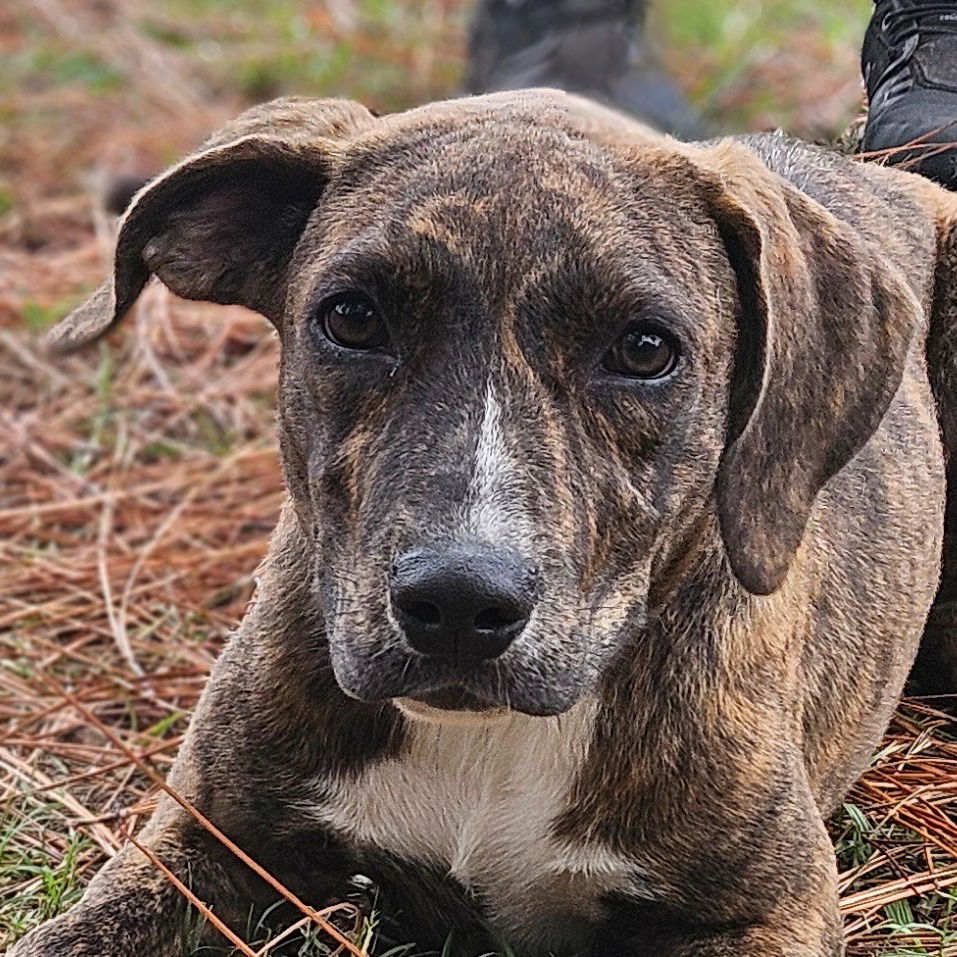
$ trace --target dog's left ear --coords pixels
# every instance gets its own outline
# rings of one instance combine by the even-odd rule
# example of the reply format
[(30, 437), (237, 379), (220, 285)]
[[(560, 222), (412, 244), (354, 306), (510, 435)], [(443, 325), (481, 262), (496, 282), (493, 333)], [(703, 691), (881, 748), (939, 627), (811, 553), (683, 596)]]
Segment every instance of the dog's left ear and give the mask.
[(121, 224), (116, 247), (113, 277), (53, 329), (46, 340), (52, 351), (69, 352), (102, 336), (128, 312), (152, 273), (183, 298), (244, 306), (259, 312), (278, 325), (281, 318), (286, 267), (301, 234), (321, 196), (343, 140), (375, 122), (370, 112), (350, 101), (284, 99), (248, 110), (213, 137), (202, 150), (175, 166), (142, 189), (133, 200)]
[(846, 465), (877, 428), (901, 382), (909, 347), (923, 309), (898, 269), (852, 227), (770, 171), (746, 147), (726, 142), (710, 148), (686, 148), (701, 172), (700, 179), (738, 281), (740, 308), (737, 357), (731, 390), (728, 436), (717, 484), (718, 513), (726, 551), (737, 578), (752, 593), (769, 594), (781, 585), (800, 545), (815, 498), (825, 483)]

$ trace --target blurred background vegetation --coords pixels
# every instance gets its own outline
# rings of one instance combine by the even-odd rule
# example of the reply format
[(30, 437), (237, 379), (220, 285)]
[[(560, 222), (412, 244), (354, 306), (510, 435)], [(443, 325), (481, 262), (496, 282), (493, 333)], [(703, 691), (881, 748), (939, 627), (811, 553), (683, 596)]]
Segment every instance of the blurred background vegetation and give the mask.
[[(19, 180), (27, 165), (35, 187), (68, 192), (90, 165), (169, 161), (191, 145), (210, 119), (220, 119), (247, 103), (287, 94), (356, 97), (381, 112), (456, 93), (463, 65), (463, 33), (470, 3), (461, 0), (428, 0), (418, 3), (389, 0), (244, 0), (6, 0), (0, 13), (0, 173), (7, 181), (0, 202), (0, 213), (11, 207), (22, 187)], [(647, 47), (661, 60), (717, 132), (779, 127), (810, 138), (834, 136), (861, 106), (858, 53), (871, 4), (866, 0), (829, 0), (825, 2), (742, 0), (661, 0), (652, 4)], [(54, 184), (38, 176), (52, 167), (59, 176)]]

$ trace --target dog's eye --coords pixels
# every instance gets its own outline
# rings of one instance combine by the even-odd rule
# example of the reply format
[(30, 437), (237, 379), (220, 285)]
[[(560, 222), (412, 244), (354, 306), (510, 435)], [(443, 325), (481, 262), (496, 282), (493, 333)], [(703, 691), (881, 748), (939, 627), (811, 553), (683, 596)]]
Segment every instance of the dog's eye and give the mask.
[(373, 304), (366, 298), (358, 294), (341, 294), (321, 304), (316, 317), (323, 333), (330, 341), (343, 348), (354, 350), (374, 350), (383, 348), (389, 341), (388, 331), (381, 317)]
[(677, 341), (668, 333), (651, 323), (641, 323), (631, 327), (608, 352), (603, 363), (607, 370), (619, 375), (646, 380), (664, 379), (676, 369), (680, 353)]

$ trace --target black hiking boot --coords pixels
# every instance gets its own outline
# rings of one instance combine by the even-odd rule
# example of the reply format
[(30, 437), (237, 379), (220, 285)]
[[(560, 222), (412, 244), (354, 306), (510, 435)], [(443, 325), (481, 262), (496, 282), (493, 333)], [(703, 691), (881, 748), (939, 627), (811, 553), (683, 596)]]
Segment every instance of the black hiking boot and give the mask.
[(888, 163), (902, 165), (957, 190), (957, 0), (930, 3), (925, 0), (876, 0), (874, 12), (867, 30), (862, 51), (862, 68), (870, 105), (861, 148), (866, 153), (885, 151)]
[(650, 62), (641, 42), (646, 0), (479, 0), (471, 25), (467, 82), (468, 91), (478, 93), (537, 86), (548, 86), (579, 93), (633, 115), (659, 129), (687, 139), (702, 135), (700, 122), (675, 85)]

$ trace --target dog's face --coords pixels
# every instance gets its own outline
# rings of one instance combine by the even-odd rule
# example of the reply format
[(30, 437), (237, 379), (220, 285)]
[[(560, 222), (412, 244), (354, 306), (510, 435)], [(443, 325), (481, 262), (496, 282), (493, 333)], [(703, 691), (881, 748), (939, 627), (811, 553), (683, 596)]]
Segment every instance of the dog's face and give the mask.
[(316, 536), (312, 582), (319, 591), (338, 681), (362, 699), (397, 698), (552, 714), (566, 710), (590, 686), (644, 617), (653, 565), (667, 560), (690, 515), (699, 514), (714, 483), (724, 439), (727, 373), (735, 341), (735, 286), (716, 228), (692, 206), (668, 195), (669, 183), (651, 169), (620, 169), (591, 144), (552, 130), (517, 127), (490, 155), (487, 140), (459, 130), (433, 136), (412, 155), (383, 154), (378, 144), (355, 151), (325, 194), (294, 258), (294, 281), (284, 317), (281, 426), (287, 471), (300, 514)]
[[(345, 691), (364, 700), (396, 699), (408, 712), (427, 715), (512, 708), (539, 716), (564, 712), (640, 637), (651, 599), (719, 517), (730, 565), (751, 591), (770, 592), (786, 574), (818, 489), (867, 440), (898, 383), (914, 311), (891, 317), (874, 303), (878, 283), (897, 302), (905, 293), (855, 266), (841, 224), (771, 184), (750, 182), (759, 163), (733, 177), (693, 153), (575, 100), (540, 92), (461, 101), (378, 121), (352, 104), (285, 103), (253, 114), (139, 196), (120, 231), (115, 285), (66, 322), (67, 345), (92, 338), (128, 309), (151, 271), (182, 295), (256, 307), (277, 325), (282, 339), (280, 431), (288, 488), (313, 548), (301, 576), (321, 610), (336, 677)], [(821, 382), (822, 358), (852, 345), (861, 360)]]

